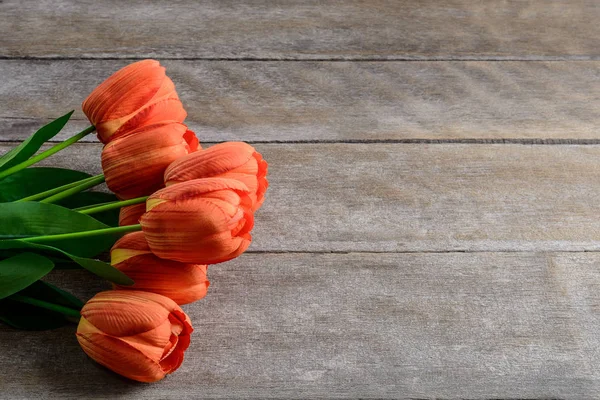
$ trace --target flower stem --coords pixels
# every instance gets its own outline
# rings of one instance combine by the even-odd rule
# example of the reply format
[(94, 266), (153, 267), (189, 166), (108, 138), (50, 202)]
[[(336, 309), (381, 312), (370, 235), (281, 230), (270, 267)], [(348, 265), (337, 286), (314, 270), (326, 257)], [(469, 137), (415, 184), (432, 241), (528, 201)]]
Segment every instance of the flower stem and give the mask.
[(122, 207), (141, 203), (145, 202), (148, 196), (144, 196), (128, 200), (119, 201), (108, 203), (91, 208), (86, 208), (78, 211), (83, 214), (91, 214), (95, 213), (109, 210)]
[(98, 179), (101, 175), (91, 177), (87, 178), (74, 182), (55, 188), (33, 195), (17, 200), (14, 202), (32, 201), (36, 201), (56, 194), (88, 182)]
[(89, 205), (76, 208), (74, 208), (71, 210), (78, 211), (82, 211), (94, 208), (111, 204), (114, 204), (121, 201), (117, 200), (116, 200), (114, 201), (106, 202), (94, 204)]
[(18, 239), (22, 241), (40, 243), (49, 242), (58, 240), (87, 238), (91, 237), (125, 233), (137, 231), (141, 230), (141, 224), (137, 224), (135, 225), (131, 225), (93, 230), (61, 234), (38, 236), (29, 237)]
[(62, 191), (44, 199), (39, 202), (42, 203), (53, 203), (85, 190), (92, 187), (97, 185), (105, 181), (105, 178), (103, 174), (99, 174), (78, 185), (66, 190)]
[(23, 162), (5, 170), (0, 173), (0, 180), (8, 176), (34, 164), (54, 154), (76, 142), (87, 135), (95, 130), (95, 126), (91, 126), (70, 138), (31, 158)]
[(43, 308), (60, 313), (67, 316), (72, 317), (79, 319), (80, 317), (80, 311), (75, 309), (40, 300), (26, 296), (15, 294), (11, 296), (10, 295), (9, 299)]

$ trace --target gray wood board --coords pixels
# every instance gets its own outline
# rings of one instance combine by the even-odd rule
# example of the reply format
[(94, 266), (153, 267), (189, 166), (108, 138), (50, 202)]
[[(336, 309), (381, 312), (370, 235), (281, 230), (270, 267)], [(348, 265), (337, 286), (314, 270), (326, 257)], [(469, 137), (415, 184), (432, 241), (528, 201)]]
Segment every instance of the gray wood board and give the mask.
[[(203, 141), (243, 140), (248, 141), (335, 141), (437, 140), (503, 140), (507, 139), (558, 140), (599, 140), (600, 116), (596, 108), (600, 101), (600, 62), (257, 62), (171, 61), (164, 62), (173, 79), (189, 115), (186, 122)], [(42, 61), (0, 60), (0, 140), (21, 140), (51, 119), (75, 108), (74, 122), (56, 139), (63, 139), (89, 125), (79, 106), (96, 85), (130, 61), (116, 60)]]
[[(45, 398), (77, 399), (84, 398), (171, 399), (182, 398), (538, 398), (593, 399), (600, 393), (600, 318), (600, 255), (596, 253), (519, 253), (351, 254), (246, 254), (234, 261), (208, 268), (211, 284), (207, 298), (184, 308), (197, 328), (182, 368), (159, 384), (133, 384), (95, 365), (81, 351), (75, 339), (73, 327), (43, 333), (19, 332), (0, 326), (0, 353), (3, 361), (0, 382), (3, 398), (20, 399)], [(107, 286), (82, 271), (63, 271), (51, 276), (50, 280), (86, 299)]]
[[(600, 205), (598, 201), (600, 176), (600, 145), (554, 145), (377, 144), (261, 144), (256, 146), (270, 164), (269, 173), (270, 186), (264, 206), (257, 214), (252, 251), (284, 251), (333, 252), (361, 251), (380, 252), (412, 251), (600, 251)], [(69, 148), (58, 156), (47, 159), (44, 165), (60, 166), (84, 170), (94, 174), (101, 172), (99, 158), (100, 144), (79, 144)], [(3, 143), (0, 148), (3, 153), (11, 144)]]
[(131, 1), (44, 1), (28, 2), (5, 0), (0, 5), (0, 57), (95, 57), (127, 57), (259, 59), (468, 59), (598, 59), (600, 52), (597, 40), (600, 35), (600, 8), (596, 0), (475, 1), (465, 0), (425, 1), (419, 0), (269, 1), (165, 1), (161, 2)]

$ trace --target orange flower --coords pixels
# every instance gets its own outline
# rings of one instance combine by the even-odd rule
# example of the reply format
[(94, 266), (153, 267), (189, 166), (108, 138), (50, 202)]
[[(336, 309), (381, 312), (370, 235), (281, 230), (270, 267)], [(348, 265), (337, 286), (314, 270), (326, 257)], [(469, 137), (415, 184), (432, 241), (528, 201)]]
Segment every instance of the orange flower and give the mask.
[(163, 175), (168, 165), (177, 159), (198, 149), (198, 141), (194, 133), (188, 130), (185, 125), (178, 123), (166, 123), (143, 127), (126, 136), (113, 140), (105, 146), (102, 152), (102, 166), (106, 179), (107, 186), (121, 199), (129, 199), (150, 194), (164, 186)]
[(268, 168), (268, 164), (256, 150), (248, 144), (243, 142), (225, 142), (197, 152), (189, 154), (174, 161), (167, 169), (165, 173), (165, 184), (168, 185), (193, 179), (215, 177), (237, 179), (244, 183), (250, 191), (250, 196), (253, 201), (253, 211), (255, 211), (262, 205), (268, 184), (266, 177)]
[(131, 286), (114, 286), (118, 289), (129, 290), (141, 290), (160, 294), (170, 298), (180, 305), (191, 303), (205, 297), (209, 284), (206, 276), (207, 266), (203, 265), (182, 263), (175, 261), (161, 259), (151, 252), (142, 232), (134, 232), (126, 235), (117, 241), (111, 250), (111, 264), (134, 280), (135, 284)]
[(175, 371), (182, 363), (185, 351), (190, 343), (190, 335), (193, 330), (190, 319), (174, 301), (158, 294), (139, 291), (123, 291), (118, 290), (101, 292), (88, 301), (81, 311), (82, 316), (77, 331), (77, 338), (85, 353), (100, 364), (128, 378), (143, 382), (154, 382)]
[(119, 225), (122, 226), (138, 224), (141, 217), (144, 213), (146, 209), (146, 205), (147, 204), (143, 203), (122, 207), (119, 214)]
[(90, 121), (95, 126), (100, 142), (107, 143), (117, 137), (127, 134), (132, 130), (145, 126), (167, 121), (178, 122), (183, 122), (187, 115), (179, 99), (172, 81), (166, 76), (165, 69), (156, 60), (143, 60), (129, 65), (116, 72), (96, 88), (82, 104), (83, 111)]
[(140, 220), (149, 247), (158, 257), (187, 263), (204, 264), (212, 264), (226, 261), (237, 257), (247, 249), (251, 241), (250, 231), (253, 226), (252, 202), (247, 187), (238, 180), (219, 178), (204, 178), (191, 180), (164, 188), (150, 196), (146, 202), (147, 211)]

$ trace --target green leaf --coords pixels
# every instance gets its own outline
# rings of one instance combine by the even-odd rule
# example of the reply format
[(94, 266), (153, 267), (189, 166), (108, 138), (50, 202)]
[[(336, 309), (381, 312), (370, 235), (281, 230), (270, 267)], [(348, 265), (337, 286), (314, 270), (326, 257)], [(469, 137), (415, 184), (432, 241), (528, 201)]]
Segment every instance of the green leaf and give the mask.
[(68, 307), (79, 310), (83, 307), (84, 303), (79, 299), (70, 293), (59, 288), (49, 283), (40, 280), (34, 283), (23, 290), (19, 294), (30, 297), (36, 298), (48, 302)]
[(74, 111), (72, 111), (44, 126), (19, 145), (0, 157), (0, 171), (7, 169), (28, 159), (36, 153), (44, 143), (59, 133), (68, 121)]
[(9, 298), (0, 300), (0, 321), (16, 329), (25, 330), (31, 330), (36, 331), (54, 329), (67, 325), (71, 323), (64, 315), (27, 304), (13, 301)]
[[(0, 218), (2, 222), (0, 238), (11, 239), (76, 232), (107, 228), (108, 226), (92, 217), (57, 205), (34, 202), (18, 202), (16, 203), (5, 203), (0, 206)], [(60, 239), (48, 244), (66, 251), (80, 257), (92, 257), (110, 248), (116, 240), (117, 236), (108, 235), (91, 239)]]
[[(81, 192), (59, 201), (59, 205), (66, 207), (70, 209), (110, 202), (118, 200), (114, 194), (101, 192)], [(100, 221), (109, 226), (115, 227), (118, 226), (120, 208), (106, 211), (93, 214), (90, 216)]]
[(7, 297), (26, 288), (50, 272), (54, 268), (54, 263), (46, 257), (38, 254), (25, 252), (1, 261), (0, 262), (0, 299)]
[(60, 249), (52, 246), (39, 244), (16, 239), (10, 240), (0, 240), (0, 250), (21, 249), (31, 249), (39, 252), (53, 254), (59, 254), (69, 258), (84, 268), (98, 276), (120, 285), (132, 285), (134, 282), (125, 274), (112, 266), (108, 263), (97, 260), (77, 256)]
[(38, 167), (24, 169), (13, 174), (1, 180), (0, 181), (0, 202), (10, 202), (52, 189), (90, 177), (90, 175), (86, 173), (74, 170), (59, 168)]
[[(67, 325), (74, 322), (60, 313), (31, 305), (15, 301), (8, 297), (0, 301), (0, 320), (16, 329), (29, 330), (43, 330), (52, 329)], [(20, 292), (19, 294), (78, 310), (83, 306), (83, 302), (71, 294), (48, 283), (41, 281), (37, 281)]]

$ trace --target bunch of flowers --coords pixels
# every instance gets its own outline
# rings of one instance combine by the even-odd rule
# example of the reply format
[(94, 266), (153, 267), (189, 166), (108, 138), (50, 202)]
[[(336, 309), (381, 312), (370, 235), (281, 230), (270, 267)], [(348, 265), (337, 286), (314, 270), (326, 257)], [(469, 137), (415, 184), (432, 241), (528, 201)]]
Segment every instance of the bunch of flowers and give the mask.
[[(252, 146), (241, 142), (229, 142), (202, 149), (195, 134), (183, 124), (186, 114), (172, 81), (158, 61), (144, 60), (126, 66), (97, 87), (83, 103), (83, 111), (92, 124), (90, 128), (35, 156), (44, 143), (58, 133), (68, 121), (70, 113), (46, 125), (16, 148), (0, 157), (0, 230), (0, 321), (19, 329), (49, 329), (71, 322), (78, 322), (77, 338), (83, 350), (95, 361), (128, 378), (144, 382), (153, 382), (176, 370), (181, 364), (193, 330), (191, 321), (180, 306), (203, 299), (209, 286), (207, 275), (208, 265), (228, 261), (242, 254), (250, 245), (255, 211), (261, 207), (267, 187), (267, 163)], [(95, 131), (104, 146), (101, 157), (103, 175), (93, 176), (67, 169), (29, 167)], [(40, 279), (56, 268), (83, 268), (112, 282), (113, 290), (98, 293), (85, 304), (70, 294)], [(113, 194), (86, 190), (104, 181)], [(95, 258), (110, 248), (110, 264)]]

